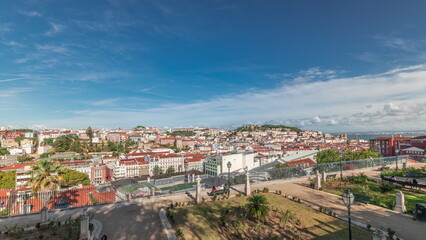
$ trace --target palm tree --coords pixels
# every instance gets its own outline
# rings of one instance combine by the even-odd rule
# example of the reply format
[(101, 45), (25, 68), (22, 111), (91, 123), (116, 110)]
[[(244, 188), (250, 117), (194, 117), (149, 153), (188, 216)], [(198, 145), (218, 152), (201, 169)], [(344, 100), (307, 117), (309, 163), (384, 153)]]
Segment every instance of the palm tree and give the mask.
[(264, 218), (268, 214), (269, 210), (268, 202), (265, 196), (260, 194), (255, 194), (247, 199), (250, 202), (245, 205), (245, 206), (249, 213), (253, 218), (257, 220), (260, 218)]
[(30, 173), (32, 177), (28, 180), (27, 185), (32, 185), (32, 189), (33, 193), (37, 193), (42, 195), (42, 201), (44, 206), (50, 198), (52, 193), (50, 192), (60, 190), (62, 180), (64, 179), (58, 174), (62, 174), (62, 167), (56, 163), (48, 159), (44, 159), (39, 161), (38, 161), (36, 165), (32, 166)]

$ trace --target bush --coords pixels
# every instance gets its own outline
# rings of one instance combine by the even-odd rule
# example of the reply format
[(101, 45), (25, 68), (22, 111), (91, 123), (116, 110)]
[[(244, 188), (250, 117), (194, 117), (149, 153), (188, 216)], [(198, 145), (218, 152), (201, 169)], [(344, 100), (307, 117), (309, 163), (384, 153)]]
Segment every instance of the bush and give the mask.
[(184, 240), (185, 240), (182, 229), (180, 226), (178, 229), (177, 227), (176, 234), (177, 234), (179, 239)]
[(388, 231), (387, 229), (389, 237), (392, 239), (393, 239), (393, 237), (395, 234), (395, 230), (394, 230), (390, 228), (388, 228)]
[(309, 184), (309, 185), (311, 188), (315, 188), (315, 181), (312, 179), (308, 180), (310, 181)]
[(352, 176), (348, 177), (349, 182), (354, 183), (364, 183), (368, 181), (368, 177), (363, 173), (359, 173), (358, 175), (354, 176)]
[(264, 186), (263, 193), (268, 193), (269, 192), (269, 188), (265, 187)]
[(395, 186), (391, 184), (387, 183), (381, 183), (379, 186), (381, 192), (384, 193), (390, 192), (394, 190), (395, 188)]

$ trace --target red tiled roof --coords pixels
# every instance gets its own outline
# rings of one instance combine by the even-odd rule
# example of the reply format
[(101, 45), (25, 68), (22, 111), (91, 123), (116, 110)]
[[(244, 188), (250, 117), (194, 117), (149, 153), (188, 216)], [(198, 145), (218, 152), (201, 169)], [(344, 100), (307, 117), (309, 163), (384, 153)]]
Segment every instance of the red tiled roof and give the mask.
[(14, 170), (24, 168), (26, 166), (36, 165), (34, 164), (36, 163), (17, 163), (19, 164), (14, 164), (1, 168), (0, 169), (1, 170)]

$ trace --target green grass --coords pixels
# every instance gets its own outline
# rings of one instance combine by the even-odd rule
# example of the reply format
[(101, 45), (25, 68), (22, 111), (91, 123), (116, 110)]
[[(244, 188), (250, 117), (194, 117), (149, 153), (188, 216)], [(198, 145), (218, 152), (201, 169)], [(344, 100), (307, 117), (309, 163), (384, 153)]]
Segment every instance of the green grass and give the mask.
[(147, 183), (138, 183), (136, 184), (132, 184), (126, 185), (121, 187), (121, 189), (128, 193), (132, 193), (137, 190), (137, 189), (146, 187), (151, 188), (156, 188), (154, 189), (158, 190), (158, 188), (151, 184)]
[[(191, 182), (193, 183), (185, 183), (171, 186), (160, 188), (160, 190), (165, 191), (169, 191), (167, 190), (174, 191), (178, 191), (188, 189), (194, 188), (197, 183), (195, 182)], [(205, 183), (205, 180), (202, 180), (201, 183)]]
[[(412, 190), (407, 188), (397, 188), (389, 193), (381, 193), (379, 183), (373, 181), (369, 181), (365, 183), (349, 183), (345, 186), (337, 186), (330, 188), (323, 184), (323, 190), (337, 195), (341, 195), (345, 189), (350, 189), (354, 194), (369, 195), (371, 198), (371, 204), (387, 208), (391, 208), (391, 206), (395, 204), (396, 194), (397, 191), (401, 191), (405, 196), (405, 200), (407, 212), (412, 212), (413, 209), (415, 209), (415, 203), (426, 203), (426, 192), (421, 192), (416, 190)], [(371, 190), (370, 194), (366, 194), (362, 186), (367, 186)]]
[[(173, 216), (175, 222), (174, 229), (181, 229), (186, 239), (227, 239), (220, 229), (220, 210), (232, 206), (239, 206), (246, 203), (246, 197), (243, 196), (221, 201), (208, 202), (193, 206), (180, 207), (170, 210)], [(323, 240), (330, 239), (346, 239), (348, 235), (348, 227), (347, 223), (330, 216), (314, 210), (302, 204), (294, 202), (283, 197), (268, 192), (266, 195), (271, 209), (278, 209), (284, 211), (289, 210), (295, 213), (297, 218), (301, 220), (303, 239), (319, 239)], [(372, 239), (372, 234), (366, 230), (353, 226), (353, 235), (354, 239)], [(243, 223), (243, 227), (248, 225)]]

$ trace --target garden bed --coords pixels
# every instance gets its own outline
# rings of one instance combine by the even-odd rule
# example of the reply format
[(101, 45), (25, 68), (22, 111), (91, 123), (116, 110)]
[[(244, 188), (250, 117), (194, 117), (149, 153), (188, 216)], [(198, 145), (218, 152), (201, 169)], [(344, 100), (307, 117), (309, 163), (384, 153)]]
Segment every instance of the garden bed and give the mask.
[[(347, 223), (330, 216), (314, 210), (302, 204), (290, 200), (278, 195), (270, 193), (265, 193), (268, 204), (270, 210), (264, 218), (254, 219), (245, 206), (248, 202), (246, 197), (242, 196), (233, 198), (229, 200), (211, 201), (200, 204), (180, 207), (169, 209), (168, 214), (174, 228), (176, 229), (178, 236), (188, 239), (343, 239), (347, 238), (348, 230)], [(359, 227), (353, 226), (354, 239), (372, 239), (372, 233)]]
[(370, 197), (371, 199), (370, 203), (375, 205), (391, 209), (394, 209), (395, 205), (396, 197), (395, 195), (397, 191), (401, 191), (405, 196), (407, 212), (408, 213), (412, 214), (412, 212), (415, 208), (415, 203), (426, 203), (426, 192), (421, 191), (407, 188), (404, 188), (397, 185), (393, 185), (388, 183), (380, 183), (368, 178), (364, 175), (361, 174), (359, 175), (343, 179), (343, 181), (340, 179), (334, 179), (326, 182), (322, 184), (322, 190), (331, 193), (338, 195), (342, 195), (343, 191), (346, 189), (350, 189), (354, 194), (358, 194)]

